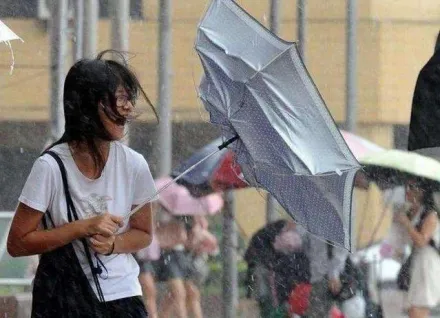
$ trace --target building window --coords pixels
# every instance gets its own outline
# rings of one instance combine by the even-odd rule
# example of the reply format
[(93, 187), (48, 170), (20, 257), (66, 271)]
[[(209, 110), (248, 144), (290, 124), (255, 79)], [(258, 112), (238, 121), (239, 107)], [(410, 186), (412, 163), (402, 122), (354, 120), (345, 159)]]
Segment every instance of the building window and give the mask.
[(37, 14), (38, 0), (0, 0), (0, 18), (35, 18)]
[[(0, 18), (38, 18), (38, 6), (41, 1), (35, 0), (0, 0)], [(139, 20), (143, 19), (143, 0), (130, 0), (130, 18), (132, 19)], [(109, 18), (109, 6), (110, 0), (99, 0), (99, 9), (101, 18)], [(49, 4), (50, 0), (44, 0)], [(68, 2), (70, 2), (70, 5), (72, 5), (72, 0)]]
[[(130, 3), (130, 18), (133, 19), (138, 20), (142, 20), (143, 18), (143, 1), (141, 0), (131, 0)], [(103, 18), (109, 18), (109, 14), (110, 0), (99, 0), (100, 12), (100, 17)]]

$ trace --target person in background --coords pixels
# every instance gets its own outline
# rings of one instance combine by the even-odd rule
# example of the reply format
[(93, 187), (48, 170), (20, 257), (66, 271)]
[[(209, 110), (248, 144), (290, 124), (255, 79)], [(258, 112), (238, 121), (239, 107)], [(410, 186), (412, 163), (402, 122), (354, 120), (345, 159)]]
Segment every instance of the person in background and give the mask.
[(217, 249), (217, 240), (208, 230), (208, 221), (202, 216), (184, 216), (180, 217), (173, 217), (173, 223), (179, 224), (179, 228), (185, 228), (185, 234), (180, 243), (167, 250), (163, 251), (160, 261), (160, 269), (158, 275), (162, 281), (166, 281), (168, 286), (168, 292), (161, 303), (159, 317), (177, 317), (186, 318), (190, 313), (196, 318), (202, 318), (203, 316), (201, 305), (201, 299), (199, 287), (205, 277), (206, 263), (203, 254), (212, 252)]
[(305, 244), (305, 248), (310, 264), (312, 290), (309, 301), (309, 306), (305, 316), (309, 318), (320, 318), (327, 317), (330, 310), (334, 302), (334, 296), (338, 294), (342, 287), (340, 276), (345, 267), (348, 255), (348, 251), (342, 248), (330, 246), (327, 242), (319, 239), (312, 235), (308, 235)]
[(140, 268), (139, 281), (141, 285), (143, 294), (144, 303), (151, 318), (158, 318), (157, 303), (157, 292), (155, 282), (156, 272), (156, 268), (155, 263), (160, 257), (160, 248), (159, 243), (155, 235), (150, 245), (146, 248), (139, 251), (135, 254), (135, 257), (138, 262)]
[(157, 262), (157, 269), (156, 273), (157, 281), (162, 282), (166, 282), (167, 288), (166, 294), (162, 299), (159, 308), (159, 317), (164, 318), (172, 317), (183, 318), (188, 318), (188, 313), (186, 303), (186, 291), (184, 281), (185, 277), (189, 274), (189, 269), (190, 265), (189, 260), (185, 251), (185, 245), (188, 239), (187, 232), (188, 225), (183, 218), (174, 216), (163, 208), (160, 214), (160, 223), (159, 227), (163, 234), (158, 237), (161, 248), (161, 254), (160, 258)]
[(286, 220), (279, 220), (268, 224), (254, 234), (245, 253), (245, 259), (248, 265), (247, 279), (248, 291), (248, 299), (253, 295), (258, 302), (260, 310), (260, 317), (283, 317), (287, 316), (289, 311), (296, 313), (303, 310), (306, 305), (308, 299), (307, 292), (310, 276), (309, 262), (303, 248), (302, 238), (294, 222)]
[(406, 199), (411, 205), (410, 211), (404, 211), (396, 214), (396, 220), (405, 228), (409, 235), (412, 242), (413, 248), (411, 259), (410, 282), (408, 294), (408, 301), (410, 306), (409, 313), (409, 318), (424, 318), (429, 316), (431, 309), (440, 304), (440, 229), (437, 210), (434, 201), (433, 185), (429, 182), (417, 179), (412, 179), (407, 181), (406, 186)]
[(188, 240), (185, 245), (185, 249), (191, 264), (190, 271), (184, 281), (186, 293), (186, 301), (188, 314), (192, 314), (194, 318), (203, 318), (203, 313), (201, 303), (201, 296), (200, 289), (204, 283), (209, 273), (209, 268), (207, 265), (207, 259), (209, 255), (215, 255), (218, 251), (218, 245), (216, 237), (208, 231), (208, 220), (203, 216), (193, 216), (194, 221), (192, 227), (188, 232)]

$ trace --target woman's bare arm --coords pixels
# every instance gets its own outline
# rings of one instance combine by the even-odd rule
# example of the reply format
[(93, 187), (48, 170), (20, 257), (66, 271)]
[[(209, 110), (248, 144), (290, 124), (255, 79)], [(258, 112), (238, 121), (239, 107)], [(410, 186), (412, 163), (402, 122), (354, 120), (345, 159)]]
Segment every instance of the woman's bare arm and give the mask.
[(118, 226), (122, 225), (122, 221), (120, 218), (107, 214), (90, 219), (71, 222), (56, 228), (47, 230), (39, 229), (39, 225), (44, 215), (45, 214), (24, 204), (20, 203), (17, 208), (11, 226), (8, 238), (7, 246), (8, 252), (13, 257), (34, 255), (48, 252), (65, 245), (76, 239), (92, 235), (99, 234), (108, 236), (112, 235)]
[(431, 212), (424, 220), (420, 232), (410, 223), (406, 224), (407, 229), (411, 239), (416, 247), (422, 247), (427, 245), (430, 241), (437, 226), (438, 218), (436, 212)]
[(148, 246), (151, 242), (153, 234), (153, 222), (154, 218), (153, 211), (153, 207), (152, 203), (147, 204), (137, 212), (131, 216), (129, 221), (130, 229), (126, 232), (122, 234), (116, 236), (115, 240), (115, 244), (113, 253), (133, 253)]
[(47, 230), (37, 229), (44, 215), (45, 214), (24, 204), (20, 203), (15, 213), (10, 230), (7, 243), (7, 249), (9, 254), (14, 257), (41, 254), (55, 249), (59, 247), (63, 246), (76, 239), (86, 235), (86, 228), (81, 221), (70, 223), (55, 229)]

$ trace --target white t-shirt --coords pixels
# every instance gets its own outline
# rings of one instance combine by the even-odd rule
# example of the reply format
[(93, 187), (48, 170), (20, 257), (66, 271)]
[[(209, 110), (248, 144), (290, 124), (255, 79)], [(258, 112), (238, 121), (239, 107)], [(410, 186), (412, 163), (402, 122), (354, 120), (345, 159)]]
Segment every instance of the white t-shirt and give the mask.
[[(137, 205), (153, 197), (156, 192), (155, 184), (147, 163), (143, 156), (119, 142), (111, 142), (108, 159), (100, 177), (94, 180), (85, 177), (78, 168), (71, 155), (68, 144), (55, 145), (51, 150), (59, 155), (66, 167), (68, 183), (71, 196), (80, 219), (85, 219), (98, 215), (107, 211), (112, 214), (124, 217), (131, 209), (132, 205)], [(58, 164), (50, 155), (46, 154), (38, 158), (34, 164), (20, 196), (19, 201), (34, 209), (44, 212), (49, 211), (56, 227), (68, 223), (67, 211), (61, 173)], [(138, 280), (139, 268), (137, 263), (131, 254), (116, 254), (108, 256), (100, 255), (100, 259), (104, 264), (109, 274), (104, 269), (99, 281), (106, 301), (141, 295), (142, 291)], [(96, 287), (91, 274), (91, 270), (86, 258), (82, 243), (77, 239), (73, 244), (77, 255), (83, 269), (96, 293)], [(117, 234), (125, 232), (130, 228), (127, 220)], [(92, 256), (93, 261), (96, 267), (96, 258)]]

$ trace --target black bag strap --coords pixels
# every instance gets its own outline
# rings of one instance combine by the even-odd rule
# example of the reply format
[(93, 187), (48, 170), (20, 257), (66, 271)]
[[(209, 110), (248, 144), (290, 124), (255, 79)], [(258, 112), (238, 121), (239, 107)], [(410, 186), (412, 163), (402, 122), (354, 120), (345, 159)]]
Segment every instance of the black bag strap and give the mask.
[[(53, 220), (49, 211), (46, 211), (45, 216), (47, 216), (49, 219), (51, 223), (52, 227), (52, 228), (56, 228), (55, 227)], [(49, 228), (47, 224), (46, 217), (43, 217), (42, 222), (43, 222), (43, 226), (45, 230), (49, 229)]]
[[(60, 157), (55, 152), (48, 150), (42, 154), (47, 154), (54, 158), (57, 163), (59, 167), (61, 172), (63, 185), (67, 208), (68, 218), (69, 222), (72, 222), (74, 220), (79, 220), (79, 218), (70, 193), (67, 180), (67, 173), (64, 165)], [(98, 274), (103, 271), (98, 267), (95, 267), (93, 264), (92, 257), (85, 238), (81, 238), (80, 240), (83, 246), (87, 260), (91, 269), (92, 274), (98, 293), (99, 300), (104, 303), (105, 301), (99, 281)], [(49, 217), (53, 225), (53, 222), (49, 213)], [(46, 227), (45, 221), (43, 223)]]

